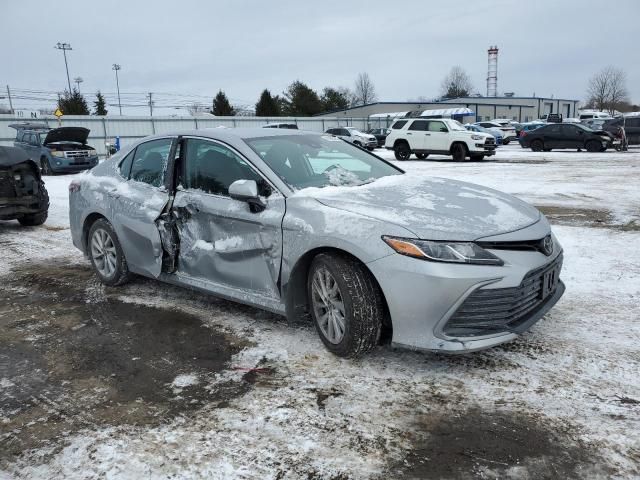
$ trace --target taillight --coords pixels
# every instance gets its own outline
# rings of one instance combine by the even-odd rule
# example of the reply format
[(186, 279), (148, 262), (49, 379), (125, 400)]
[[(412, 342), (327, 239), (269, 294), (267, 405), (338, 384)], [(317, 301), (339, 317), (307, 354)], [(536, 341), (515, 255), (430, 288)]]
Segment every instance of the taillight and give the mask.
[(69, 192), (72, 193), (80, 191), (81, 187), (80, 183), (76, 182), (77, 181), (72, 181), (69, 185)]
[(520, 137), (523, 137), (528, 133), (524, 130), (522, 130), (520, 133)]

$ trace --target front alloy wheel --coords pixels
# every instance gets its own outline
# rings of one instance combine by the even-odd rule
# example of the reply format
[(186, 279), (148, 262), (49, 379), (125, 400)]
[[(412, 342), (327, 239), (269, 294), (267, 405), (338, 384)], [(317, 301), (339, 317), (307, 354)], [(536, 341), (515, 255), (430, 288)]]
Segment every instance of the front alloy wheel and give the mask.
[(380, 333), (385, 310), (381, 291), (376, 281), (364, 265), (348, 255), (323, 253), (315, 257), (310, 267), (307, 282), (307, 293), (310, 310), (318, 333), (325, 347), (337, 356), (346, 357), (355, 357), (372, 349), (377, 343)]

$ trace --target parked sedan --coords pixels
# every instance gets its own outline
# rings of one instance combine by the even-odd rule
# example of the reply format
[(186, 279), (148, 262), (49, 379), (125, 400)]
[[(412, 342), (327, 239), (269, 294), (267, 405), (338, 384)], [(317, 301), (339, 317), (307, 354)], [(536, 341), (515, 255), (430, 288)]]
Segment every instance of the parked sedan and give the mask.
[(376, 137), (377, 141), (377, 146), (380, 147), (384, 147), (385, 141), (391, 129), (387, 128), (375, 128), (367, 131), (367, 133)]
[(471, 131), (478, 132), (487, 133), (491, 135), (495, 138), (495, 142), (497, 146), (502, 144), (503, 140), (503, 133), (500, 129), (496, 128), (485, 128), (478, 125), (472, 124), (464, 124), (465, 129)]
[(520, 138), (520, 143), (523, 148), (530, 148), (534, 151), (550, 151), (553, 149), (585, 149), (590, 152), (595, 152), (604, 151), (612, 145), (613, 137), (603, 131), (594, 131), (580, 124), (547, 124), (540, 127)]
[(355, 145), (361, 147), (371, 150), (375, 149), (378, 145), (378, 139), (373, 135), (364, 133), (353, 127), (338, 127), (327, 129), (325, 133), (334, 135)]
[(474, 124), (486, 128), (495, 128), (500, 129), (503, 133), (503, 144), (507, 145), (513, 140), (517, 140), (517, 136), (516, 132), (515, 127), (508, 123), (503, 124), (493, 121), (485, 121), (483, 122), (477, 122)]
[(299, 131), (260, 129), (216, 129), (164, 134), (143, 139), (71, 182), (69, 189), (71, 235), (74, 244), (88, 256), (98, 278), (106, 285), (122, 285), (135, 273), (269, 310), (295, 321), (312, 320), (323, 344), (337, 356), (354, 356), (368, 351), (383, 339), (410, 348), (464, 353), (510, 341), (532, 326), (559, 300), (565, 288), (559, 278), (563, 252), (546, 219), (536, 208), (512, 196), (482, 186), (425, 175), (409, 175), (392, 164), (331, 135)]

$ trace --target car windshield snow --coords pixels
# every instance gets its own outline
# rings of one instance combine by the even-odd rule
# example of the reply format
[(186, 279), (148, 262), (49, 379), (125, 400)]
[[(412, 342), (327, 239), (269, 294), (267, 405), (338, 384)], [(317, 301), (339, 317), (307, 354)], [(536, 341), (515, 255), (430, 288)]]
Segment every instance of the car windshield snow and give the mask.
[(450, 129), (452, 130), (465, 131), (464, 125), (459, 122), (455, 120), (448, 123)]
[(274, 136), (246, 139), (244, 140), (282, 180), (294, 189), (300, 189), (308, 187), (343, 186), (351, 186), (364, 184), (385, 176), (403, 174), (401, 170), (374, 156), (338, 138), (328, 135), (288, 135), (286, 136)]

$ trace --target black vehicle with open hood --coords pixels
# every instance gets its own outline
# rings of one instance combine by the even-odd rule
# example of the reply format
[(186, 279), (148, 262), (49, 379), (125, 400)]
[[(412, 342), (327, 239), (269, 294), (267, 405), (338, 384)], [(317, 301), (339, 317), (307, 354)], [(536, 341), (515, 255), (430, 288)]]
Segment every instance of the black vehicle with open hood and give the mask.
[(29, 157), (25, 151), (19, 148), (0, 146), (0, 220), (8, 220), (17, 219), (22, 225), (31, 226), (44, 224), (48, 215), (49, 199), (41, 174), (39, 165)]

